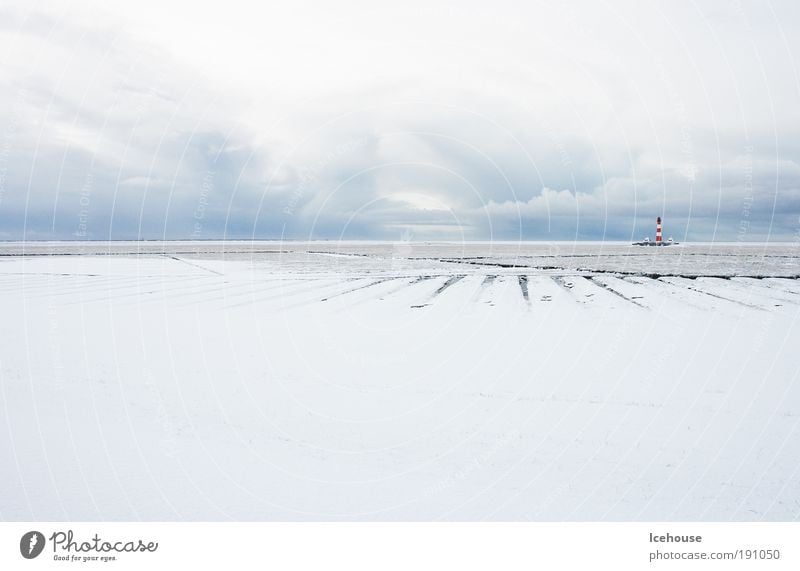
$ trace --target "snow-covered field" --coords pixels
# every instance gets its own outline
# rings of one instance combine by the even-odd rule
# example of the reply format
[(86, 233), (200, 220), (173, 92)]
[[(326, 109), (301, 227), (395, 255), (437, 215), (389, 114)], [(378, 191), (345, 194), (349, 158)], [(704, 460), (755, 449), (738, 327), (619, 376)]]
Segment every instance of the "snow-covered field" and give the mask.
[(94, 244), (0, 244), (0, 483), (0, 518), (8, 520), (430, 520), (792, 520), (800, 517), (800, 253), (797, 245), (683, 245), (657, 249), (618, 244), (173, 242)]

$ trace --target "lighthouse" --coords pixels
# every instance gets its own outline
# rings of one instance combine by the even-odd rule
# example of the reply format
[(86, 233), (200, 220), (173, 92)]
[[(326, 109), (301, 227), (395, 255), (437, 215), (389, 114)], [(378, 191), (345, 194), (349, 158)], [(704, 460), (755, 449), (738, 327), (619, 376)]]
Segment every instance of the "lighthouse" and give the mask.
[(642, 241), (634, 242), (633, 245), (638, 246), (668, 246), (673, 245), (678, 243), (671, 238), (665, 242), (663, 241), (662, 230), (662, 221), (660, 215), (656, 221), (656, 230), (655, 241), (651, 241), (649, 236), (645, 237)]

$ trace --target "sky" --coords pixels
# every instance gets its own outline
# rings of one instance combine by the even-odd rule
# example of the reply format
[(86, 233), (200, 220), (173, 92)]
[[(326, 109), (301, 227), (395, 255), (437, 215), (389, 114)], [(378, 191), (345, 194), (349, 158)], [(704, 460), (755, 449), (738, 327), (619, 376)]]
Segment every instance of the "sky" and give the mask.
[(191, 2), (33, 2), (0, 3), (0, 240), (214, 239), (549, 240), (631, 240), (653, 235), (656, 216), (664, 219), (664, 235), (680, 241), (800, 241), (800, 2), (789, 1), (443, 2), (410, 0), (402, 2)]

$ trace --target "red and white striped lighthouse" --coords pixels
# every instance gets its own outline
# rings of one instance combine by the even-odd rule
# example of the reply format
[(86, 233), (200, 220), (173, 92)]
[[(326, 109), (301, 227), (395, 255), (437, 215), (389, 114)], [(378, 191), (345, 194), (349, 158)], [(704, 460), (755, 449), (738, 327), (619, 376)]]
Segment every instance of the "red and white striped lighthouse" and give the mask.
[(662, 243), (662, 233), (661, 216), (657, 217), (656, 236), (655, 241), (657, 246), (660, 246)]

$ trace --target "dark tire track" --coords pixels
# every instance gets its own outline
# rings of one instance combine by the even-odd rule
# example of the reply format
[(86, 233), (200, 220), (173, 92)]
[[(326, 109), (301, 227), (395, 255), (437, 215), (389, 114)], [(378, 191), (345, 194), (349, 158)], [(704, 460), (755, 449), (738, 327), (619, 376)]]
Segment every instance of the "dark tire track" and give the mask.
[(735, 304), (753, 309), (764, 310), (764, 308), (760, 306), (754, 305), (720, 295), (706, 291), (702, 289), (690, 286), (690, 285), (672, 281), (666, 281), (668, 283), (702, 294)]
[(437, 296), (444, 292), (447, 289), (456, 283), (457, 283), (465, 278), (465, 275), (456, 275), (449, 278), (433, 293), (432, 298)]
[(368, 284), (337, 293), (327, 297), (320, 300), (321, 302), (325, 302), (331, 299), (358, 291), (378, 285), (392, 280), (397, 278), (385, 278), (378, 280), (374, 281)]
[(637, 306), (643, 309), (649, 309), (648, 307), (623, 294), (609, 285), (604, 283), (600, 281), (595, 277), (589, 277), (590, 281), (605, 290), (619, 297), (624, 300)]

